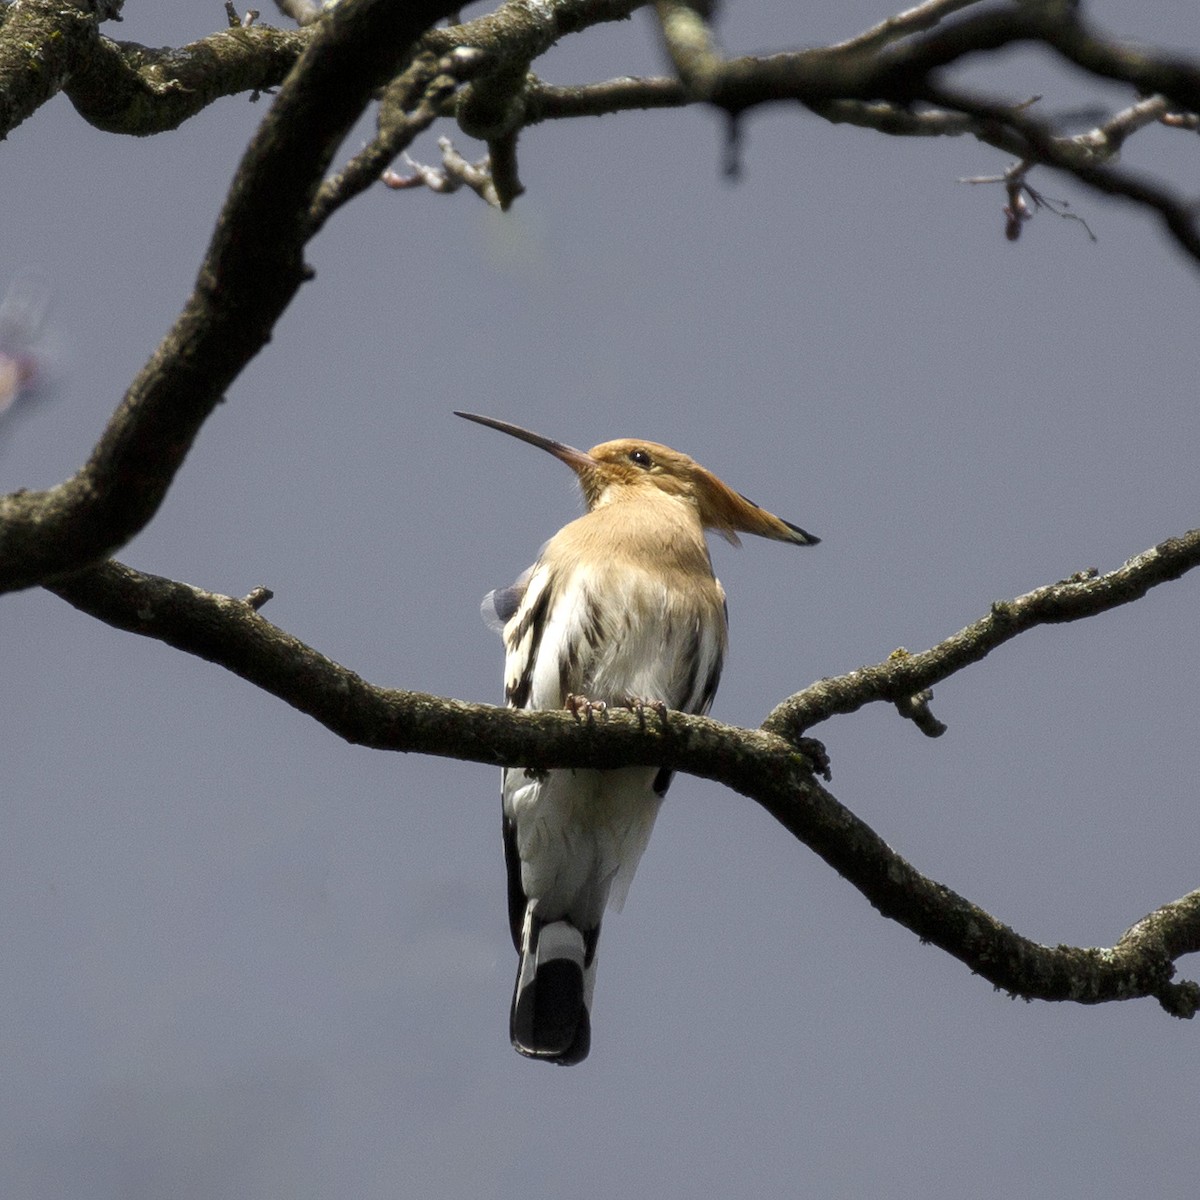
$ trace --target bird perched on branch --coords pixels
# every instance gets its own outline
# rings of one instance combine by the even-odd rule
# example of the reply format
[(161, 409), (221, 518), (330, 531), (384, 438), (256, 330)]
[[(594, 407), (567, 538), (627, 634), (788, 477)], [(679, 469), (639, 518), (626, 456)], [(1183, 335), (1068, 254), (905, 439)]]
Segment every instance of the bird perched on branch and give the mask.
[[(509, 707), (590, 714), (611, 705), (705, 714), (715, 696), (727, 643), (725, 595), (713, 572), (704, 531), (710, 528), (737, 545), (739, 532), (804, 546), (820, 539), (754, 505), (686, 455), (653, 442), (627, 438), (603, 443), (586, 453), (500, 420), (462, 412), (455, 414), (545, 449), (576, 472), (588, 512), (559, 531), (513, 586), (491, 592), (483, 601), (484, 618), (502, 633), (505, 647), (505, 695)], [(503, 771), (502, 799), (511, 934), (520, 959), (510, 1018), (510, 1039), (521, 1054), (562, 1064), (577, 1063), (588, 1055), (597, 941), (606, 904), (620, 908), (671, 779), (670, 770), (639, 766), (608, 770)]]

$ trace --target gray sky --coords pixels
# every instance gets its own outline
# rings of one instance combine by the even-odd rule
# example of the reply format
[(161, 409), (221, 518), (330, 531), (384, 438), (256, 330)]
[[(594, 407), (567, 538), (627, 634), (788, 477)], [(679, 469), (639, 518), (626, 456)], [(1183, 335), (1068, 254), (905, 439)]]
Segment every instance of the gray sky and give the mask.
[[(9, 687), (0, 850), (0, 1195), (29, 1198), (696, 1196), (1183, 1198), (1197, 1194), (1197, 1029), (1145, 1001), (1090, 1009), (1013, 1001), (891, 922), (748, 801), (698, 780), (677, 779), (624, 911), (605, 923), (589, 1061), (566, 1071), (518, 1058), (506, 1038), (514, 959), (506, 928), (497, 771), (356, 749), (219, 668), (103, 626), (35, 590), (4, 599), (0, 659)], [(686, 450), (742, 492), (826, 539), (808, 552), (758, 541), (713, 550), (731, 605), (732, 649), (713, 716), (748, 725), (810, 680), (938, 641), (1004, 598), (1092, 565), (1104, 569), (1197, 522), (1196, 276), (1146, 219), (1045, 174), (1037, 182), (1084, 216), (1097, 236), (1043, 213), (1013, 246), (1002, 238), (1001, 192), (954, 181), (1004, 168), (1004, 156), (975, 142), (900, 143), (779, 108), (749, 121), (741, 183), (719, 177), (720, 127), (701, 111), (634, 116), (536, 128), (521, 139), (524, 197), (502, 218), (471, 197), (373, 191), (337, 216), (309, 253), (318, 273), (205, 429), (155, 523), (119, 555), (133, 566), (234, 595), (270, 585), (269, 619), (376, 683), (486, 701), (500, 698), (501, 646), (476, 615), (481, 593), (511, 580), (579, 506), (570, 473), (538, 451), (452, 418), (453, 407), (494, 414), (579, 446), (636, 434)], [(1039, 941), (1110, 945), (1146, 911), (1197, 886), (1195, 580), (1188, 578), (1106, 618), (1026, 635), (936, 690), (946, 736), (931, 742), (881, 707), (822, 726), (838, 796), (914, 864)], [(266, 102), (222, 101), (169, 137), (125, 141), (89, 129), (60, 97), (3, 144), (0, 266), (43, 270), (53, 287), (60, 385), (54, 398), (0, 424), (0, 487), (47, 487), (74, 471), (187, 294), (226, 185)], [(725, 44), (737, 52), (842, 38), (892, 11), (879, 3), (800, 6), (730, 3)], [(566, 44), (537, 69), (559, 83), (662, 69), (646, 18)], [(221, 6), (131, 0), (119, 37), (168, 45), (217, 29)], [(1115, 32), (1196, 48), (1190, 2), (1105, 3), (1089, 10)], [(1129, 144), (1125, 164), (1165, 170), (1196, 193), (1195, 135), (1152, 130)], [(1008, 93), (1070, 108), (1089, 94), (1038, 56), (1010, 57)]]

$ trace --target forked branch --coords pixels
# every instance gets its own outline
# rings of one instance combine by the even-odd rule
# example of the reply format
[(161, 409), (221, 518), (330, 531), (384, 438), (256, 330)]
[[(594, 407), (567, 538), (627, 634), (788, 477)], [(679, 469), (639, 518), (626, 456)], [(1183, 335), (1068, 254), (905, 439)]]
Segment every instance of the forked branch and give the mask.
[(427, 27), (452, 8), (452, 0), (416, 0), (399, 6), (390, 0), (352, 0), (321, 24), (246, 152), (226, 200), (193, 291), (176, 322), (132, 384), (85, 466), (74, 477), (45, 492), (20, 492), (0, 498), (0, 592), (34, 585), (106, 557), (141, 529), (156, 512), (197, 433), (230, 384), (268, 340), (276, 322), (308, 275), (302, 253), (315, 228), (308, 215), (324, 173), (347, 132)]
[(994, 602), (989, 613), (929, 650), (918, 654), (894, 653), (885, 662), (815, 683), (776, 706), (763, 725), (764, 730), (795, 738), (815, 724), (840, 713), (850, 713), (872, 702), (902, 703), (984, 657), (999, 646), (1035, 626), (1068, 622), (1090, 617), (1138, 599), (1159, 584), (1176, 579), (1200, 564), (1200, 529), (1195, 529), (1138, 554), (1116, 569), (1103, 575), (1090, 568), (1054, 584), (1044, 586), (1011, 600)]
[(612, 710), (603, 720), (579, 721), (566, 712), (513, 710), (376, 687), (271, 624), (259, 613), (265, 594), (258, 588), (244, 600), (217, 595), (109, 562), (46, 587), (90, 616), (215, 662), (307, 714), (347, 741), (373, 748), (430, 754), (495, 765), (541, 768), (659, 765), (716, 781), (756, 801), (861, 892), (879, 911), (965, 963), (997, 987), (1026, 998), (1093, 1004), (1153, 995), (1171, 1015), (1191, 1017), (1200, 1006), (1200, 985), (1174, 981), (1176, 958), (1200, 951), (1200, 890), (1172, 902), (1132, 925), (1112, 948), (1046, 947), (1023, 937), (960, 895), (921, 874), (819, 783), (798, 729), (877, 700), (894, 702), (977, 661), (997, 646), (1035, 625), (1080, 619), (1141, 598), (1151, 588), (1200, 564), (1200, 530), (1151, 548), (1105, 576), (1087, 572), (995, 606), (988, 616), (923, 654), (906, 655), (815, 685), (784, 702), (758, 731), (673, 712), (663, 722)]

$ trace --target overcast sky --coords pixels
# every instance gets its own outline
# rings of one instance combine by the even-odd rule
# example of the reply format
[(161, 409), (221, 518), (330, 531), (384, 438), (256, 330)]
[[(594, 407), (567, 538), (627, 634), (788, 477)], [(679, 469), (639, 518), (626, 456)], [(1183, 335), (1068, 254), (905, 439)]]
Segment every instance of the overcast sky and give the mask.
[[(0, 1195), (38, 1200), (631, 1196), (1191, 1199), (1200, 1185), (1196, 1108), (1200, 1029), (1145, 1000), (1094, 1009), (1011, 1000), (877, 912), (749, 801), (704, 782), (678, 777), (622, 914), (605, 923), (588, 1062), (567, 1070), (518, 1058), (506, 1037), (511, 978), (496, 770), (358, 749), (217, 667), (103, 626), (37, 589), (3, 599), (0, 662), (7, 683), (0, 883)], [(733, 642), (713, 717), (748, 726), (809, 681), (937, 642), (1005, 598), (1087, 567), (1107, 568), (1197, 523), (1197, 276), (1146, 218), (1045, 173), (1037, 181), (1091, 226), (1039, 214), (1014, 246), (1003, 239), (1000, 190), (955, 181), (1004, 169), (1005, 157), (971, 140), (902, 143), (781, 108), (748, 121), (742, 180), (722, 179), (720, 124), (700, 110), (540, 126), (521, 138), (524, 197), (502, 218), (473, 197), (373, 191), (337, 215), (309, 252), (317, 274), (209, 422), (154, 523), (118, 556), (132, 566), (231, 594), (271, 586), (270, 620), (376, 683), (483, 701), (501, 698), (501, 644), (478, 618), (479, 596), (527, 567), (544, 540), (581, 510), (570, 473), (544, 453), (451, 417), (454, 407), (493, 414), (578, 446), (638, 435), (687, 451), (739, 490), (825, 539), (812, 551), (758, 541), (713, 550), (729, 599)], [(1108, 946), (1148, 910), (1200, 885), (1197, 795), (1198, 579), (1188, 577), (1102, 619), (1029, 633), (938, 689), (934, 709), (950, 731), (933, 742), (881, 706), (816, 728), (832, 755), (834, 793), (916, 866), (1042, 942)], [(0, 488), (52, 486), (75, 470), (188, 293), (226, 186), (267, 101), (218, 102), (174, 134), (138, 141), (95, 132), (59, 97), (0, 146), (0, 269), (38, 269), (50, 283), (58, 388), (0, 421)], [(819, 6), (729, 3), (722, 36), (735, 53), (847, 37), (892, 10), (877, 0)], [(556, 83), (662, 70), (648, 17), (567, 43), (536, 68)], [(130, 0), (118, 37), (174, 45), (220, 27), (220, 3)], [(1088, 7), (1115, 33), (1198, 50), (1193, 0)], [(978, 76), (1058, 110), (1113, 98), (1027, 54)], [(1124, 158), (1200, 192), (1195, 134), (1154, 130), (1133, 139)]]

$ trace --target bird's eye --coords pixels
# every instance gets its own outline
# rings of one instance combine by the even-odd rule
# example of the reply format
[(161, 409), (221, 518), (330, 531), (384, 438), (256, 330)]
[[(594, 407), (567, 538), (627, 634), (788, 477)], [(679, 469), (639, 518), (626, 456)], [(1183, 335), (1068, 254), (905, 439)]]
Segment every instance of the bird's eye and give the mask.
[(645, 469), (649, 469), (652, 465), (652, 460), (650, 454), (645, 450), (641, 448), (637, 448), (630, 451), (628, 456), (631, 462)]

